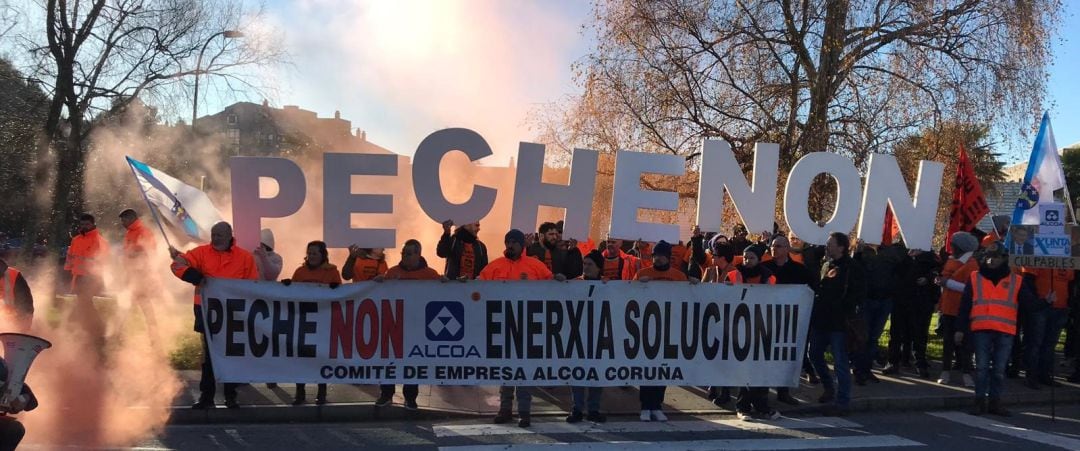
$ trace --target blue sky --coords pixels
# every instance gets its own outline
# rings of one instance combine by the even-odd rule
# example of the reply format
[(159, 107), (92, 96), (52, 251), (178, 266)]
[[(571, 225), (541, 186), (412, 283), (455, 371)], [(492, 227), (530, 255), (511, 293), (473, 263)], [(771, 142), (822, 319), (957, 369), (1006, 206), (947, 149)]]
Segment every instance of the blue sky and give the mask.
[(1080, 6), (1076, 1), (1065, 2), (1065, 11), (1060, 35), (1053, 47), (1054, 63), (1050, 71), (1048, 94), (1051, 118), (1057, 144), (1061, 148), (1080, 141)]
[[(362, 2), (343, 0), (270, 0), (267, 11), (271, 23), (285, 31), (285, 40), (296, 65), (277, 74), (281, 89), (269, 99), (273, 105), (295, 104), (329, 118), (337, 110), (356, 127), (366, 130), (368, 139), (401, 154), (412, 154), (420, 141), (431, 131), (452, 126), (472, 128), (486, 138), (497, 155), (486, 163), (501, 164), (516, 152), (517, 142), (535, 137), (526, 120), (545, 103), (576, 93), (571, 64), (591, 51), (593, 40), (591, 34), (582, 28), (593, 12), (585, 0), (556, 0), (541, 2), (519, 2), (446, 0), (428, 3), (408, 1)], [(1053, 45), (1054, 62), (1050, 69), (1047, 102), (1059, 147), (1080, 142), (1080, 38), (1069, 38), (1069, 31), (1080, 30), (1080, 4), (1065, 1), (1061, 30)], [(1031, 143), (1020, 141), (1005, 157), (1009, 164), (1026, 160)], [(208, 98), (204, 112), (217, 110), (232, 101)], [(1033, 141), (1032, 134), (1022, 140)]]

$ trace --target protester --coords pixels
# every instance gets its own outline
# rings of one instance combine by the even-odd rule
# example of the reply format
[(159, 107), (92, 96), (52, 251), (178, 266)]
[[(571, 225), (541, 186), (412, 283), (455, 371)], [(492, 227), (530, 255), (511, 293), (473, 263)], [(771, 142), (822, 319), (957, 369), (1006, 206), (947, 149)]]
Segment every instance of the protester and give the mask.
[[(568, 243), (561, 241), (561, 234), (556, 223), (546, 222), (539, 226), (539, 240), (530, 244), (527, 249), (527, 255), (542, 261), (554, 274), (561, 274), (568, 279), (578, 278), (582, 272), (582, 256), (579, 249), (577, 249), (576, 242)], [(560, 243), (568, 244), (561, 248)]]
[(739, 223), (734, 226), (732, 234), (733, 235), (729, 240), (734, 249), (741, 250), (752, 244), (748, 238), (748, 231), (745, 225)]
[(31, 328), (34, 311), (34, 301), (30, 287), (23, 275), (19, 270), (8, 265), (4, 259), (0, 256), (0, 304), (3, 317), (2, 323), (18, 332), (26, 332)]
[(717, 235), (714, 239), (710, 241), (710, 253), (705, 263), (705, 268), (702, 272), (702, 280), (705, 282), (723, 282), (727, 274), (734, 269), (738, 260), (735, 256), (735, 249), (723, 235)]
[[(255, 261), (259, 279), (265, 281), (277, 281), (280, 276), (283, 269), (283, 258), (274, 251), (275, 243), (275, 238), (273, 232), (269, 229), (263, 228), (260, 232), (260, 243), (252, 252)], [(277, 383), (267, 383), (267, 388), (273, 389), (277, 388)]]
[[(697, 283), (697, 279), (688, 279), (683, 272), (671, 266), (671, 259), (672, 246), (665, 241), (659, 241), (652, 250), (653, 263), (651, 267), (643, 268), (637, 272), (633, 280), (641, 282), (659, 281), (686, 282)], [(640, 386), (639, 391), (639, 400), (641, 404), (640, 421), (667, 421), (667, 416), (661, 411), (667, 386)]]
[[(709, 242), (709, 252), (707, 256), (702, 250), (703, 236), (696, 225), (691, 240), (691, 262), (687, 267), (698, 267), (699, 271), (688, 271), (689, 275), (700, 273), (704, 283), (722, 283), (725, 279), (727, 274), (735, 268), (734, 248), (729, 244), (727, 237), (720, 235), (714, 236)], [(707, 398), (718, 407), (723, 407), (732, 400), (730, 387), (709, 386), (707, 390)]]
[[(290, 279), (281, 280), (283, 285), (288, 286), (293, 282), (297, 282), (327, 284), (331, 289), (335, 289), (342, 284), (342, 280), (337, 267), (329, 262), (329, 257), (326, 243), (322, 241), (313, 241), (307, 244), (304, 264), (297, 268)], [(306, 389), (305, 384), (299, 382), (296, 386), (293, 405), (303, 405), (306, 401)], [(327, 384), (321, 383), (317, 385), (316, 405), (324, 405), (327, 401)]]
[(358, 282), (369, 281), (373, 279), (378, 275), (385, 274), (388, 269), (383, 249), (379, 248), (362, 248), (355, 244), (349, 246), (349, 254), (341, 273), (343, 279)]
[[(833, 232), (827, 242), (826, 248), (827, 263), (822, 266), (819, 286), (815, 295), (811, 317), (809, 350), (811, 360), (824, 388), (823, 393), (818, 402), (830, 405), (827, 414), (846, 415), (850, 403), (851, 377), (849, 369), (848, 342), (848, 325), (857, 312), (866, 295), (866, 282), (862, 268), (850, 256), (850, 239), (845, 233)], [(835, 369), (835, 385), (825, 359), (825, 348), (831, 348)]]
[[(206, 277), (233, 279), (258, 280), (259, 276), (254, 257), (248, 252), (236, 246), (231, 225), (225, 222), (220, 222), (211, 227), (211, 242), (197, 247), (183, 254), (174, 248), (170, 248), (170, 254), (173, 259), (171, 269), (175, 276), (195, 286), (194, 305), (194, 330), (202, 335), (203, 353), (202, 372), (200, 382), (200, 398), (191, 408), (196, 409), (206, 409), (213, 408), (216, 385), (202, 314), (202, 283)], [(237, 389), (240, 384), (224, 383), (225, 406), (229, 408), (238, 408), (237, 398)]]
[(854, 355), (854, 371), (856, 385), (864, 385), (868, 382), (881, 382), (872, 372), (873, 362), (878, 358), (879, 350), (878, 343), (893, 308), (894, 297), (899, 287), (899, 275), (906, 271), (906, 251), (897, 245), (885, 244), (880, 246), (866, 245), (860, 240), (853, 258), (862, 266), (867, 282), (867, 295), (859, 310), (867, 326), (867, 337), (866, 346)]
[[(506, 248), (502, 256), (490, 262), (479, 274), (478, 280), (551, 280), (553, 276), (556, 280), (566, 280), (562, 277), (553, 275), (544, 263), (532, 257), (524, 255), (525, 237), (524, 233), (516, 229), (512, 229), (505, 235), (504, 242)], [(500, 387), (500, 409), (494, 420), (495, 424), (503, 424), (512, 420), (512, 408), (515, 394), (518, 402), (519, 427), (529, 427), (531, 423), (531, 404), (532, 396), (529, 386), (509, 386), (505, 385)]]
[[(761, 264), (763, 271), (768, 271), (775, 278), (775, 284), (792, 285), (805, 285), (809, 287), (811, 278), (804, 265), (793, 260), (790, 255), (790, 240), (783, 235), (776, 235), (770, 244), (772, 259)], [(777, 387), (777, 400), (789, 405), (798, 405), (799, 401), (791, 395), (789, 387)]]
[(926, 379), (930, 377), (926, 355), (930, 323), (935, 305), (940, 297), (941, 288), (933, 282), (938, 273), (938, 261), (934, 253), (920, 250), (912, 250), (909, 254), (912, 260), (901, 280), (899, 293), (893, 308), (888, 349), (889, 363), (881, 373), (888, 375), (899, 374), (900, 368), (909, 355), (914, 354), (915, 364), (919, 377)]
[(141, 310), (145, 318), (149, 339), (152, 347), (156, 349), (158, 345), (158, 329), (152, 301), (159, 286), (159, 281), (153, 272), (144, 271), (150, 264), (149, 252), (157, 246), (154, 235), (138, 216), (137, 212), (132, 209), (125, 209), (118, 215), (125, 230), (123, 245), (124, 265), (129, 278), (128, 282), (132, 288), (132, 303)]
[(259, 275), (259, 280), (270, 281), (277, 281), (283, 269), (283, 260), (281, 256), (274, 251), (275, 243), (274, 233), (269, 229), (264, 228), (260, 232), (260, 243), (253, 252)]
[[(770, 269), (758, 264), (762, 254), (756, 246), (748, 246), (743, 253), (743, 262), (727, 274), (727, 282), (736, 285), (745, 284), (776, 284), (776, 279)], [(740, 387), (736, 403), (736, 415), (741, 420), (750, 420), (756, 417), (761, 419), (774, 420), (779, 418), (780, 414), (775, 410), (770, 408), (768, 404), (768, 387), (747, 387)]]
[(984, 248), (997, 241), (1004, 241), (1009, 229), (1011, 218), (1006, 215), (996, 215), (992, 217), (992, 230), (981, 239), (980, 247)]
[(452, 236), (450, 231), (454, 224), (452, 220), (442, 222), (443, 233), (437, 245), (436, 252), (437, 256), (446, 260), (444, 273), (444, 277), (454, 280), (467, 280), (476, 279), (480, 273), (488, 263), (489, 258), (486, 246), (478, 237), (480, 226), (478, 222), (458, 226)]
[(628, 254), (622, 250), (623, 241), (612, 237), (608, 237), (603, 244), (603, 255), (605, 259), (602, 268), (604, 278), (608, 280), (633, 280), (636, 274), (642, 267), (641, 261), (638, 258)]
[(969, 341), (974, 344), (976, 360), (975, 403), (972, 413), (976, 415), (987, 413), (1002, 416), (1010, 416), (1009, 412), (1001, 404), (1005, 374), (1005, 362), (1009, 357), (1018, 318), (1019, 304), (1032, 304), (1040, 302), (1031, 276), (1021, 276), (1012, 272), (1007, 263), (1008, 253), (1004, 245), (997, 241), (987, 247), (979, 260), (979, 269), (971, 275), (962, 295), (957, 318), (957, 325), (953, 337), (945, 336), (957, 344), (961, 343), (966, 335), (972, 335)]
[[(790, 244), (789, 253), (791, 260), (804, 265), (809, 276), (809, 286), (816, 291), (819, 280), (822, 262), (825, 256), (825, 250), (824, 246), (809, 244), (800, 239), (794, 231), (790, 231), (787, 236)], [(804, 356), (803, 363), (803, 372), (809, 384), (815, 385), (821, 382), (814, 371), (807, 352)]]
[(1062, 331), (1068, 320), (1068, 302), (1071, 282), (1074, 278), (1074, 269), (1024, 268), (1023, 272), (1033, 277), (1038, 301), (1024, 305), (1024, 314), (1021, 318), (1024, 323), (1024, 357), (1026, 372), (1025, 385), (1029, 388), (1038, 390), (1041, 385), (1053, 385), (1057, 384), (1053, 379), (1055, 349)]
[[(577, 423), (584, 420), (596, 423), (602, 423), (606, 421), (606, 417), (600, 413), (600, 407), (603, 387), (594, 386), (588, 387), (574, 386), (571, 388), (572, 400), (572, 409), (570, 415), (564, 420), (568, 423)], [(582, 266), (583, 273), (580, 279), (590, 281), (603, 281), (602, 268), (605, 259), (599, 250), (593, 250), (584, 257)], [(587, 416), (583, 414), (587, 407)]]
[[(978, 271), (978, 260), (972, 257), (978, 246), (977, 240), (968, 232), (955, 232), (951, 238), (952, 255), (946, 262), (939, 277), (934, 282), (942, 288), (939, 304), (941, 333), (944, 338), (952, 337), (957, 331), (957, 317), (959, 313), (960, 301), (966, 282), (972, 273)], [(953, 340), (945, 339), (943, 343), (942, 372), (937, 382), (941, 384), (949, 384), (952, 380), (952, 371), (958, 368), (964, 372), (963, 381), (965, 386), (971, 387), (975, 385), (968, 373), (971, 369), (971, 359), (968, 349), (968, 343), (956, 344)]]
[(71, 288), (76, 297), (75, 304), (71, 311), (70, 319), (88, 335), (100, 351), (104, 345), (104, 323), (93, 303), (93, 298), (103, 293), (105, 289), (104, 278), (104, 270), (109, 253), (109, 245), (97, 228), (94, 216), (87, 214), (80, 215), (78, 234), (73, 237), (68, 252), (64, 269), (71, 273)]
[[(0, 451), (15, 451), (25, 434), (25, 428), (13, 415), (26, 411), (32, 411), (38, 407), (38, 400), (28, 384), (24, 384), (19, 395), (9, 407), (9, 411), (0, 413)], [(4, 359), (0, 357), (0, 392), (5, 391), (8, 380), (8, 370)]]
[[(399, 264), (389, 268), (386, 273), (375, 278), (376, 283), (385, 280), (440, 280), (440, 276), (434, 269), (430, 268), (422, 255), (422, 247), (420, 242), (414, 239), (406, 240), (401, 252), (401, 260)], [(417, 397), (419, 392), (417, 384), (404, 384), (402, 389), (405, 400), (404, 406), (408, 411), (418, 410)], [(381, 393), (375, 404), (379, 407), (385, 407), (391, 403), (395, 390), (395, 384), (384, 384), (380, 386)]]

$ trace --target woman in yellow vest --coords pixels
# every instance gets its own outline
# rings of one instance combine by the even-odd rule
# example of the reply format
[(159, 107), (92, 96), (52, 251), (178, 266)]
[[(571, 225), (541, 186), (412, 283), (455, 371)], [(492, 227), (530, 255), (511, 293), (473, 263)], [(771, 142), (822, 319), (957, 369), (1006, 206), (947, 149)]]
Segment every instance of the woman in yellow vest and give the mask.
[(1007, 263), (1008, 253), (1002, 242), (995, 242), (987, 247), (979, 259), (979, 271), (972, 273), (963, 293), (957, 318), (958, 326), (953, 338), (956, 343), (961, 343), (967, 330), (975, 349), (976, 363), (975, 393), (976, 399), (973, 414), (978, 415), (988, 413), (1007, 417), (1010, 413), (1000, 404), (1004, 382), (1006, 365), (1009, 358), (1015, 334), (1020, 304), (1028, 305), (1038, 301), (1031, 276), (1022, 276), (1011, 271)]

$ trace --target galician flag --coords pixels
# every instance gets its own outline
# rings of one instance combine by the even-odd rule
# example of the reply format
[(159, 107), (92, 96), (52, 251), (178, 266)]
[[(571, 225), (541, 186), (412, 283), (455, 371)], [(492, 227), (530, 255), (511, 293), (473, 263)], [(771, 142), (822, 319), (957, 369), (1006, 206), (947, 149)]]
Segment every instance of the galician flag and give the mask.
[(223, 219), (207, 195), (200, 190), (184, 183), (165, 173), (131, 157), (126, 158), (148, 203), (153, 206), (157, 214), (192, 238), (204, 242), (210, 241), (210, 228)]
[(1039, 130), (1021, 187), (1021, 192), (1017, 201), (1012, 220), (1012, 224), (1025, 224), (1036, 225), (1040, 224), (1039, 211), (1038, 205), (1054, 202), (1053, 191), (1065, 188), (1066, 183), (1062, 165), (1052, 130), (1048, 113), (1044, 113)]

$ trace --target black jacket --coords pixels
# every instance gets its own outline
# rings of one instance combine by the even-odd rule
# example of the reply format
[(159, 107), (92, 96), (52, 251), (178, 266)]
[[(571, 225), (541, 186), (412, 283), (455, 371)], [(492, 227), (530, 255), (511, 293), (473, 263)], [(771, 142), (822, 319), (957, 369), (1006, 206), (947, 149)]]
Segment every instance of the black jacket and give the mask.
[(905, 250), (901, 247), (893, 245), (882, 246), (876, 251), (869, 247), (855, 254), (854, 259), (861, 264), (866, 276), (867, 290), (867, 299), (894, 299), (900, 286), (901, 275), (906, 271), (908, 258)]
[(935, 254), (931, 252), (922, 252), (911, 259), (907, 269), (902, 276), (899, 294), (895, 299), (894, 308), (901, 309), (915, 309), (919, 311), (932, 310), (940, 298), (941, 288), (933, 282), (935, 277), (940, 275), (940, 265)]
[(565, 250), (560, 249), (557, 247), (553, 249), (547, 247), (541, 242), (534, 242), (527, 250), (526, 254), (539, 260), (545, 262), (547, 253), (551, 252), (551, 270), (553, 274), (562, 274), (568, 279), (574, 279), (582, 275), (583, 258), (580, 251), (576, 246)]
[(811, 327), (817, 330), (832, 332), (846, 331), (846, 319), (856, 315), (866, 296), (866, 282), (863, 268), (853, 259), (846, 255), (840, 259), (822, 264), (819, 286), (815, 294), (813, 310), (811, 317)]
[(472, 246), (474, 257), (473, 274), (463, 274), (469, 279), (475, 279), (489, 262), (487, 249), (484, 243), (463, 228), (458, 228), (453, 235), (444, 232), (438, 243), (436, 252), (439, 257), (446, 259), (444, 275), (451, 280), (462, 277), (460, 265), (465, 246)]
[(784, 265), (778, 265), (776, 260), (770, 260), (760, 264), (776, 277), (776, 284), (801, 284), (811, 286), (811, 277), (805, 265), (789, 259)]

